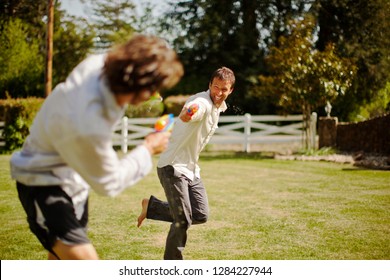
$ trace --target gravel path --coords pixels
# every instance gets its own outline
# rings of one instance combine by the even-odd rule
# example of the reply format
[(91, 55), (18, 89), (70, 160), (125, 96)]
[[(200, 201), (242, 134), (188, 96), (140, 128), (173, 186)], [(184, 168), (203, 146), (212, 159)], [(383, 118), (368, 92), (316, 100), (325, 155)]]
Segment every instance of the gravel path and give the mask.
[(390, 170), (390, 156), (373, 155), (361, 153), (354, 154), (335, 154), (319, 156), (294, 155), (275, 155), (275, 159), (290, 160), (315, 161), (321, 161), (334, 162), (344, 164), (352, 164), (356, 166), (373, 169)]
[[(297, 143), (258, 144), (251, 145), (251, 152), (271, 153), (275, 159), (288, 160), (315, 161), (321, 161), (334, 162), (342, 164), (350, 164), (364, 168), (384, 170), (390, 170), (390, 155), (387, 156), (361, 153), (341, 154), (335, 154), (315, 156), (301, 155), (298, 154), (302, 144), (298, 142)], [(242, 151), (243, 148), (241, 144), (224, 145), (213, 144), (208, 147), (208, 150), (213, 151)]]

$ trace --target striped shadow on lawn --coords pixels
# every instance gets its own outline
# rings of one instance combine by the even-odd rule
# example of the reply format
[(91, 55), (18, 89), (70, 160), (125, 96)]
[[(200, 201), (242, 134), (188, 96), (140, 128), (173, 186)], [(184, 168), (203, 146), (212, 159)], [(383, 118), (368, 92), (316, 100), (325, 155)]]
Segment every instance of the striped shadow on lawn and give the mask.
[[(360, 169), (349, 165), (321, 162), (284, 161), (265, 158), (257, 155), (226, 154), (210, 155), (206, 153), (201, 156), (200, 162), (202, 178), (207, 188), (210, 206), (210, 218), (206, 224), (193, 226), (189, 229), (187, 246), (184, 253), (186, 259), (240, 260), (238, 259), (312, 259), (316, 260), (371, 259), (389, 259), (390, 253), (390, 171), (384, 171)], [(164, 194), (154, 170), (145, 179), (115, 198), (102, 197), (92, 192), (90, 199), (90, 213), (89, 236), (102, 259), (126, 260), (137, 259), (162, 259), (165, 240), (169, 224), (156, 221), (146, 220), (141, 228), (135, 227), (140, 208), (141, 199), (152, 194), (164, 199)], [(1, 226), (0, 231), (0, 259), (46, 259), (46, 253), (28, 229), (24, 214), (18, 201), (15, 187), (9, 176), (9, 156), (2, 155), (0, 159), (1, 180), (0, 191), (1, 200), (0, 211)]]

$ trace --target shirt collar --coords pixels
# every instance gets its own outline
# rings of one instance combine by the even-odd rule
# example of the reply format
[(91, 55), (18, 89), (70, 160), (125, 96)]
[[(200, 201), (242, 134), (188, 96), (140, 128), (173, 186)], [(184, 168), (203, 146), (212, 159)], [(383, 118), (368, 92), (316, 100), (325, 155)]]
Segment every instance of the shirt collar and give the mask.
[(104, 107), (105, 113), (108, 119), (115, 122), (122, 117), (126, 108), (127, 107), (120, 107), (117, 103), (114, 95), (110, 89), (105, 78), (99, 78), (99, 83), (100, 91), (102, 94), (103, 102), (105, 106)]

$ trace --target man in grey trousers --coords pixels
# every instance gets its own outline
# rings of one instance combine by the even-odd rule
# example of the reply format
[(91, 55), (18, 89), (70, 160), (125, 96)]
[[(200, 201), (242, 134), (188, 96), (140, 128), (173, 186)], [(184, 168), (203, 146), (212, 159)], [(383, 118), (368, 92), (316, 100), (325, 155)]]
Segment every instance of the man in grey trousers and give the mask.
[(193, 224), (205, 223), (208, 219), (209, 209), (206, 190), (200, 177), (200, 169), (198, 165), (199, 154), (209, 141), (217, 128), (220, 113), (228, 109), (225, 101), (232, 92), (235, 84), (235, 77), (233, 71), (226, 67), (221, 67), (212, 74), (209, 84), (209, 90), (192, 95), (185, 104), (174, 126), (167, 150), (161, 154), (158, 164), (158, 175), (165, 192), (167, 202), (160, 200), (153, 196), (142, 201), (142, 211), (138, 219), (138, 227), (140, 227), (145, 218), (162, 221), (171, 222), (170, 230), (167, 237), (164, 256), (165, 260), (183, 259), (183, 251), (186, 245), (188, 228)]

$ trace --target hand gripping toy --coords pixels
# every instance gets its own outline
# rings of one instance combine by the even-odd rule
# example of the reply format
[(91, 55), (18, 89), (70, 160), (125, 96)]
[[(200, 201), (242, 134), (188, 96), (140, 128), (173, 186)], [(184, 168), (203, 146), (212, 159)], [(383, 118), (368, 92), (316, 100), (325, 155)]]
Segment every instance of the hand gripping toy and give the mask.
[(162, 116), (161, 116), (155, 123), (154, 127), (156, 132), (161, 132), (170, 131), (173, 129), (174, 119), (174, 115), (172, 114), (166, 114)]
[(198, 110), (199, 109), (199, 105), (195, 103), (191, 105), (187, 110), (187, 115), (191, 116), (195, 114)]

